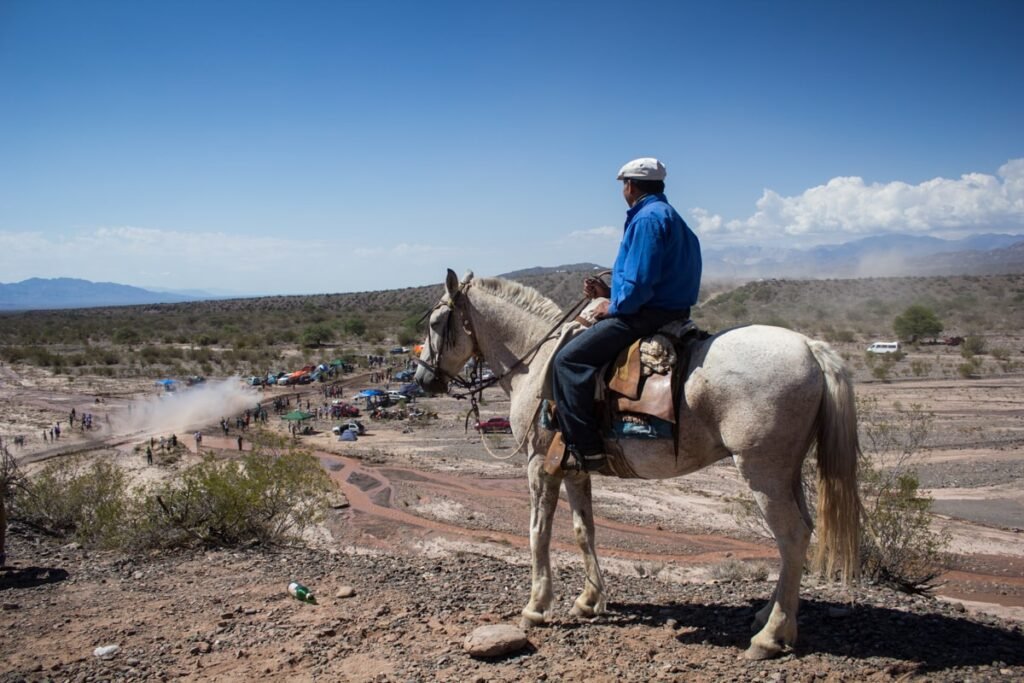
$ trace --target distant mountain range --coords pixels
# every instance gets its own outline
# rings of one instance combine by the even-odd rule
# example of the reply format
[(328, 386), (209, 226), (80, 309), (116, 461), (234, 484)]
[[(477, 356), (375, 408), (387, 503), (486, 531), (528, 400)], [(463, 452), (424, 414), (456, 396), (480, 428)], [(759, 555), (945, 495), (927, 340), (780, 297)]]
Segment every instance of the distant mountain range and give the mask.
[[(1000, 234), (982, 234), (958, 240), (945, 240), (932, 237), (897, 235), (869, 237), (842, 244), (802, 249), (755, 246), (705, 248), (703, 254), (705, 280), (711, 278), (747, 280), (765, 278), (789, 278), (808, 279), (900, 276), (1012, 274), (1024, 272), (1024, 235)], [(46, 279), (32, 278), (18, 283), (0, 284), (0, 311), (96, 307), (181, 302), (242, 297), (217, 295), (201, 291), (155, 291), (132, 286), (67, 278)], [(602, 270), (607, 267), (591, 263), (578, 263), (549, 267), (535, 267), (504, 273), (501, 277), (529, 282), (559, 278), (560, 274)], [(578, 282), (572, 281), (570, 298), (577, 298)]]
[(705, 249), (703, 255), (705, 276), (745, 279), (758, 278), (842, 278), (929, 275), (968, 275), (1024, 272), (1024, 235), (996, 234), (977, 235), (958, 240), (947, 240), (930, 237), (897, 234), (865, 238), (837, 245), (826, 245), (805, 249), (748, 246)]
[(207, 297), (199, 297), (170, 292), (156, 292), (137, 287), (107, 282), (99, 283), (81, 279), (67, 278), (31, 278), (20, 282), (8, 284), (0, 283), (0, 311), (41, 309), (81, 308), (141, 304), (185, 302)]

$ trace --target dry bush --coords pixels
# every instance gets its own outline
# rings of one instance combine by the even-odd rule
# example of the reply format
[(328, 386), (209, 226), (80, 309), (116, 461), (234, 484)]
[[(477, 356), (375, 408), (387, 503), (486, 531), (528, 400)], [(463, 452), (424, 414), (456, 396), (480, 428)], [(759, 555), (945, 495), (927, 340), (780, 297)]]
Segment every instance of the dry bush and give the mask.
[(945, 532), (932, 530), (931, 498), (920, 492), (914, 461), (931, 434), (935, 416), (915, 404), (906, 409), (897, 403), (891, 413), (883, 413), (876, 398), (858, 401), (862, 451), (860, 474), (861, 499), (864, 506), (862, 550), (862, 571), (868, 579), (908, 592), (926, 592), (934, 587), (933, 582), (941, 572), (942, 557), (949, 540)]
[(108, 459), (63, 458), (49, 464), (12, 497), (11, 517), (48, 533), (73, 538), (90, 547), (137, 549), (194, 545), (229, 547), (254, 543), (286, 543), (320, 520), (333, 485), (315, 457), (290, 447), (284, 439), (254, 433), (255, 450), (236, 460), (220, 460), (211, 456), (162, 483), (147, 489), (130, 489), (125, 472)]

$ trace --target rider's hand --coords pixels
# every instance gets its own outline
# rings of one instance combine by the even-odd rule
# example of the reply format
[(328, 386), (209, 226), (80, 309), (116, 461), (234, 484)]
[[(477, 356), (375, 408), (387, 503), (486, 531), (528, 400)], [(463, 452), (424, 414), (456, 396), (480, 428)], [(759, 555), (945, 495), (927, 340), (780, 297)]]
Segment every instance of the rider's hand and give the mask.
[(610, 287), (601, 280), (597, 278), (589, 277), (584, 279), (584, 296), (591, 299), (602, 297), (606, 298), (610, 297)]
[(608, 310), (611, 303), (607, 301), (603, 301), (598, 303), (592, 311), (592, 316), (595, 321), (608, 317)]

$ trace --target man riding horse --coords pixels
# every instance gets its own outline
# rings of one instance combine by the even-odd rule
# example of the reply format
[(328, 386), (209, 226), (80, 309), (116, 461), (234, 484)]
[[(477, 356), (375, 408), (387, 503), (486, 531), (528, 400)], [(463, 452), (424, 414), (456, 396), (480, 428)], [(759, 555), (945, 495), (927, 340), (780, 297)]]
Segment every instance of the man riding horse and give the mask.
[(629, 207), (623, 235), (613, 268), (611, 289), (597, 278), (587, 278), (583, 291), (588, 298), (609, 297), (607, 309), (596, 313), (597, 322), (558, 351), (553, 362), (552, 389), (563, 439), (576, 465), (589, 473), (601, 470), (607, 460), (594, 407), (594, 395), (598, 373), (626, 347), (674, 320), (690, 318), (690, 308), (697, 302), (702, 266), (699, 241), (664, 195), (666, 168), (658, 159), (641, 157), (623, 165), (616, 178), (623, 182), (623, 195)]

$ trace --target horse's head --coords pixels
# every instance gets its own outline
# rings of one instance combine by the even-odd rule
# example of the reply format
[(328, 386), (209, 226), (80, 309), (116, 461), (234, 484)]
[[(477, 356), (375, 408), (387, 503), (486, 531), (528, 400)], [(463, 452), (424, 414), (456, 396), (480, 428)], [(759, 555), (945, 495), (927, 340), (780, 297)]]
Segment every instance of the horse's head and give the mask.
[(466, 291), (472, 281), (473, 273), (468, 271), (461, 282), (452, 270), (448, 269), (445, 284), (446, 293), (428, 314), (428, 331), (414, 379), (425, 390), (437, 393), (446, 392), (450, 381), (457, 377), (468, 359), (474, 355), (476, 347), (468, 315)]

